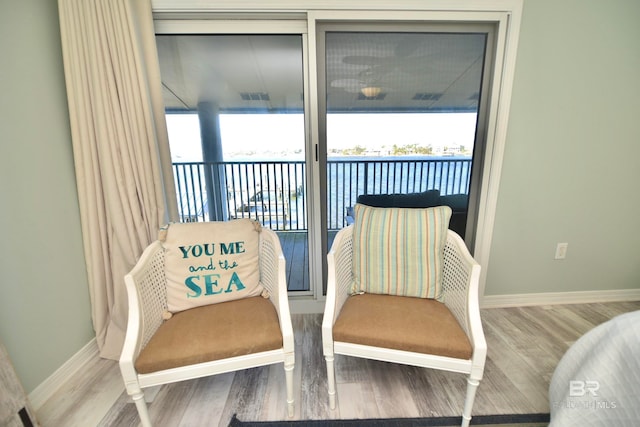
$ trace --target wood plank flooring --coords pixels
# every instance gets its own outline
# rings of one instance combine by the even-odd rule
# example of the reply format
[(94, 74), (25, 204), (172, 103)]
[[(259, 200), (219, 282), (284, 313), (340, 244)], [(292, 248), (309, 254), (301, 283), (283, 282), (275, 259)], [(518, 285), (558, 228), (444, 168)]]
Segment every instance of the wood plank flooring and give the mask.
[[(295, 419), (456, 416), (461, 413), (466, 386), (465, 375), (340, 356), (336, 356), (338, 407), (333, 411), (329, 410), (326, 389), (326, 373), (321, 344), (321, 314), (293, 315), (296, 347), (296, 365), (294, 385), (296, 390)], [(640, 302), (608, 303), (483, 309), (481, 313), (488, 345), (488, 356), (484, 376), (477, 393), (473, 415), (549, 412), (548, 391), (550, 379), (559, 360), (573, 342), (595, 326), (619, 314), (640, 309)], [(284, 370), (280, 364), (162, 386), (149, 409), (156, 426), (226, 426), (234, 413), (242, 420), (286, 420)], [(38, 411), (39, 422), (45, 427), (97, 426), (106, 427), (139, 426), (139, 421), (135, 407), (124, 392), (117, 362), (98, 358), (88, 366), (83, 375), (76, 376)]]

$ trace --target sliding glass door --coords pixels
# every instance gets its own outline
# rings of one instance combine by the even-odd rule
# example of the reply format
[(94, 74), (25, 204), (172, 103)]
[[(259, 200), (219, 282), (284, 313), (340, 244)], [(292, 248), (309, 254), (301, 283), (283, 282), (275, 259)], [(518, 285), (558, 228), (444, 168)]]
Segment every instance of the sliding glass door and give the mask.
[(453, 212), (450, 227), (466, 239), (470, 247), (473, 239), (475, 211), (484, 143), (481, 121), (486, 117), (483, 104), (487, 82), (483, 78), (490, 63), (492, 29), (488, 26), (394, 24), (394, 25), (344, 23), (328, 24), (317, 26), (318, 53), (321, 75), (319, 79), (320, 94), (321, 142), (325, 174), (324, 211), (327, 227), (326, 242), (329, 249), (335, 232), (353, 221), (351, 208), (358, 202), (378, 206), (400, 205), (406, 207), (422, 207), (449, 205)]
[(311, 293), (308, 265), (308, 222), (306, 149), (307, 145), (304, 98), (303, 34), (223, 34), (205, 33), (201, 34), (157, 34), (157, 42), (178, 209), (181, 221), (222, 221), (240, 218), (251, 218), (278, 233), (287, 262), (287, 280), (289, 291), (298, 294)]
[(364, 11), (330, 10), (251, 13), (249, 5), (240, 4), (237, 14), (224, 12), (196, 16), (159, 12), (155, 23), (180, 220), (201, 221), (250, 217), (279, 232), (287, 260), (289, 289), (296, 295), (313, 297), (300, 305), (302, 311), (320, 310), (326, 277), (326, 256), (336, 232), (351, 222), (350, 208), (362, 198), (383, 200), (398, 194), (414, 199), (411, 205), (448, 204), (454, 213), (450, 227), (462, 235), (474, 255), (486, 260), (492, 220), (485, 207), (496, 198), (482, 193), (500, 168), (493, 167), (498, 158), (492, 144), (504, 137), (505, 114), (498, 109), (501, 97), (509, 15), (501, 12), (465, 11)]

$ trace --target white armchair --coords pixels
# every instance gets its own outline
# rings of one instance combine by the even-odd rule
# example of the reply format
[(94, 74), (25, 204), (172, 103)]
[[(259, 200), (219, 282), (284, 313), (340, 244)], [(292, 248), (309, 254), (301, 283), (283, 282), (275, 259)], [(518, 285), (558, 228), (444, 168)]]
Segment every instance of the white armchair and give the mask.
[[(471, 256), (462, 239), (454, 232), (448, 229), (444, 257), (443, 284), (443, 302), (419, 298), (369, 294), (361, 295), (350, 295), (353, 278), (353, 225), (341, 230), (336, 236), (328, 256), (328, 282), (327, 297), (322, 327), (323, 350), (327, 367), (330, 408), (336, 408), (336, 387), (334, 367), (334, 355), (339, 354), (468, 374), (466, 398), (462, 415), (462, 426), (468, 426), (476, 391), (483, 374), (487, 349), (480, 317), (478, 294), (480, 266)], [(389, 332), (390, 339), (398, 342), (393, 348), (383, 345), (385, 332), (370, 325), (374, 324), (397, 325), (395, 332)], [(446, 325), (433, 315), (420, 315), (424, 312), (446, 314), (450, 319)], [(333, 327), (341, 320), (347, 327), (338, 332)], [(391, 318), (394, 311), (403, 315)], [(430, 349), (428, 353), (422, 352), (425, 345)], [(342, 310), (348, 301), (350, 306), (348, 310)], [(435, 329), (436, 334), (423, 333)], [(402, 328), (410, 331), (405, 334)]]
[[(288, 301), (285, 273), (285, 262), (278, 237), (273, 231), (265, 228), (260, 234), (259, 251), (260, 282), (268, 292), (269, 298), (258, 296), (194, 308), (175, 314), (167, 322), (163, 317), (167, 309), (165, 269), (165, 252), (160, 241), (154, 242), (146, 249), (135, 267), (125, 278), (129, 302), (129, 316), (125, 342), (120, 361), (120, 368), (128, 394), (134, 399), (143, 426), (152, 426), (142, 390), (148, 387), (265, 365), (283, 362), (286, 378), (288, 414), (293, 417), (293, 403), (294, 338)], [(168, 325), (173, 328), (170, 340), (163, 342), (166, 348), (156, 352), (153, 361), (159, 369), (140, 366), (136, 363), (142, 350), (148, 346), (159, 345), (159, 332), (162, 328), (166, 336)], [(232, 332), (227, 334), (212, 332), (216, 327), (221, 333), (224, 328)], [(183, 352), (178, 360), (175, 349)]]

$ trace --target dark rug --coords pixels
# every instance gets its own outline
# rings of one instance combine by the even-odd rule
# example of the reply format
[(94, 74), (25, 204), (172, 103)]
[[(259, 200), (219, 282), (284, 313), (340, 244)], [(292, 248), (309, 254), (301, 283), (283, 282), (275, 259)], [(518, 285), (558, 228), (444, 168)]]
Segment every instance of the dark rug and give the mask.
[[(376, 419), (323, 420), (281, 421), (241, 421), (234, 415), (228, 427), (300, 427), (304, 426), (317, 427), (427, 427), (436, 426), (447, 427), (460, 426), (462, 417), (443, 417)], [(549, 414), (512, 414), (510, 415), (480, 415), (472, 417), (471, 425), (496, 426), (538, 427), (546, 427), (549, 422)]]

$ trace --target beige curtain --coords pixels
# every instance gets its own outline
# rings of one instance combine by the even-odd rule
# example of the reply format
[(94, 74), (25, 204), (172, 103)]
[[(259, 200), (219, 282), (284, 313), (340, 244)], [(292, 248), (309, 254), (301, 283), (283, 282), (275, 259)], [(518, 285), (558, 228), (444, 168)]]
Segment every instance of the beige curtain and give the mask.
[[(164, 183), (171, 183), (173, 179), (162, 176), (161, 158), (167, 162), (166, 126), (161, 102), (152, 102), (151, 93), (159, 92), (159, 72), (155, 50), (150, 0), (58, 0), (64, 62), (81, 218), (94, 328), (102, 356), (111, 359), (119, 358), (126, 328), (127, 302), (123, 277), (130, 270), (145, 247), (156, 238), (158, 229), (166, 220)], [(167, 194), (172, 194), (172, 188), (167, 188)]]

